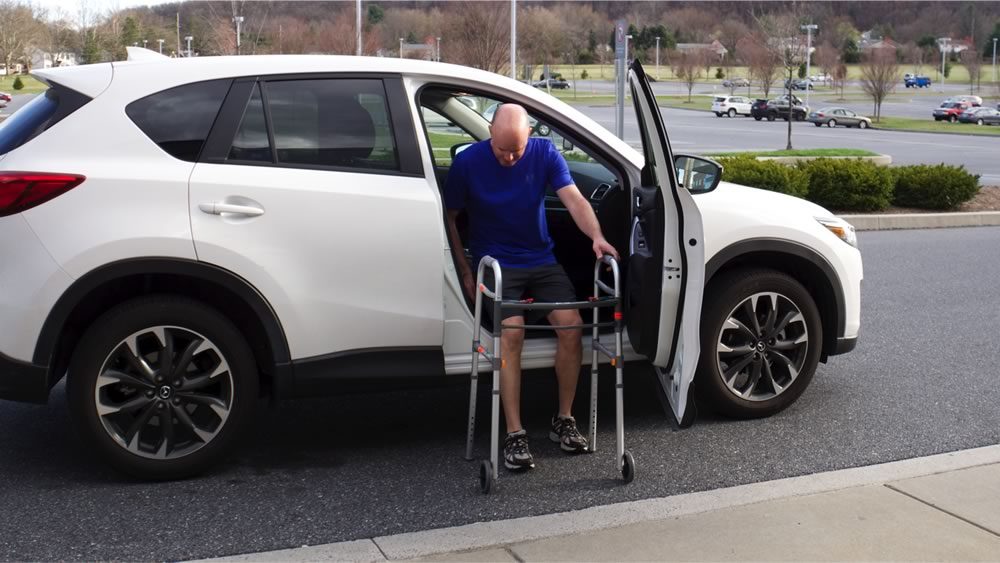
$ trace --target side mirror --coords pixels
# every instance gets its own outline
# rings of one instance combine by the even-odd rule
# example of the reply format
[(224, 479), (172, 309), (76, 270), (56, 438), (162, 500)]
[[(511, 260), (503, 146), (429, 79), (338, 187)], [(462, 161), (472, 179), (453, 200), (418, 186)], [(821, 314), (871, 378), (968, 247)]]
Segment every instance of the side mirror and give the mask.
[(723, 167), (715, 161), (703, 157), (681, 154), (675, 154), (674, 161), (678, 184), (692, 193), (708, 193), (715, 189), (721, 180), (723, 171)]
[(474, 144), (470, 142), (465, 142), (454, 145), (450, 147), (450, 155), (452, 160), (461, 152)]

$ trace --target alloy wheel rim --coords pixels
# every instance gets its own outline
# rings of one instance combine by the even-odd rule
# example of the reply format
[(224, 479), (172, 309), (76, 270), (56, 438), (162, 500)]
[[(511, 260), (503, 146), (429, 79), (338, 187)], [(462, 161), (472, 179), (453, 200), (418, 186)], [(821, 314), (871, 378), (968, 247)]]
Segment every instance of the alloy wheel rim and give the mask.
[(205, 337), (188, 329), (172, 326), (156, 326), (133, 333), (118, 343), (102, 363), (94, 391), (95, 408), (104, 429), (119, 446), (140, 457), (161, 460), (184, 457), (202, 448), (216, 437), (225, 425), (234, 403), (233, 380), (229, 364), (217, 345)]
[(759, 292), (746, 298), (730, 312), (723, 324), (717, 339), (716, 361), (718, 370), (727, 389), (736, 396), (746, 401), (759, 402), (773, 399), (789, 389), (804, 367), (809, 350), (809, 335), (804, 316), (794, 302), (782, 294), (774, 292)]

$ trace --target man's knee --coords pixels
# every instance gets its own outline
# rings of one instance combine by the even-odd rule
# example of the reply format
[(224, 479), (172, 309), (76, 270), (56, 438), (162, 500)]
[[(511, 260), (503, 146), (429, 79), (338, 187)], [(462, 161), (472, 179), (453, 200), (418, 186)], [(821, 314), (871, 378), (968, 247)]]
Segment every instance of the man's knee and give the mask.
[[(553, 312), (549, 320), (551, 324), (557, 327), (562, 327), (577, 326), (582, 324), (582, 319), (578, 310), (559, 310)], [(578, 328), (565, 328), (557, 331), (558, 336), (560, 340), (568, 343), (575, 342), (579, 342), (582, 336), (582, 329)]]
[[(502, 329), (502, 348), (506, 351), (520, 350), (523, 344), (525, 331), (522, 329)], [(502, 324), (517, 325), (524, 325), (523, 317), (511, 317), (504, 320)]]

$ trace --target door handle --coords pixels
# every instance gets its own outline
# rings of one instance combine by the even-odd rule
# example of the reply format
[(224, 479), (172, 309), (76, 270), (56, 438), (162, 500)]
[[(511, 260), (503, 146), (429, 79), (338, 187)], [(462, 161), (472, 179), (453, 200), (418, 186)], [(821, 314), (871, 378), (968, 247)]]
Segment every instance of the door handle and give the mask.
[(218, 202), (199, 203), (199, 209), (203, 212), (209, 214), (220, 215), (224, 213), (236, 214), (250, 216), (259, 216), (264, 213), (264, 209), (256, 206), (248, 205), (242, 205)]

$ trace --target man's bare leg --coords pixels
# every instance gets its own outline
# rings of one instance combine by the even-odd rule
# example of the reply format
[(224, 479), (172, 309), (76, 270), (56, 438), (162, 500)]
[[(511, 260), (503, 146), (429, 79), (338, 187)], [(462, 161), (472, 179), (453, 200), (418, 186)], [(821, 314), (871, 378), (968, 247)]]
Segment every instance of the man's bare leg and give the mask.
[[(512, 433), (523, 429), (520, 417), (521, 373), (521, 355), (524, 338), (524, 329), (503, 329), (501, 343), (501, 358), (504, 364), (501, 370), (501, 398), (505, 417), (507, 432)], [(524, 325), (524, 316), (513, 316), (504, 320), (502, 324), (517, 325)]]
[[(557, 330), (558, 340), (555, 367), (558, 384), (559, 406), (559, 416), (570, 417), (577, 387), (582, 360), (582, 329), (568, 329), (566, 330)], [(567, 326), (583, 324), (578, 310), (555, 310), (549, 313), (548, 319), (552, 326)]]

